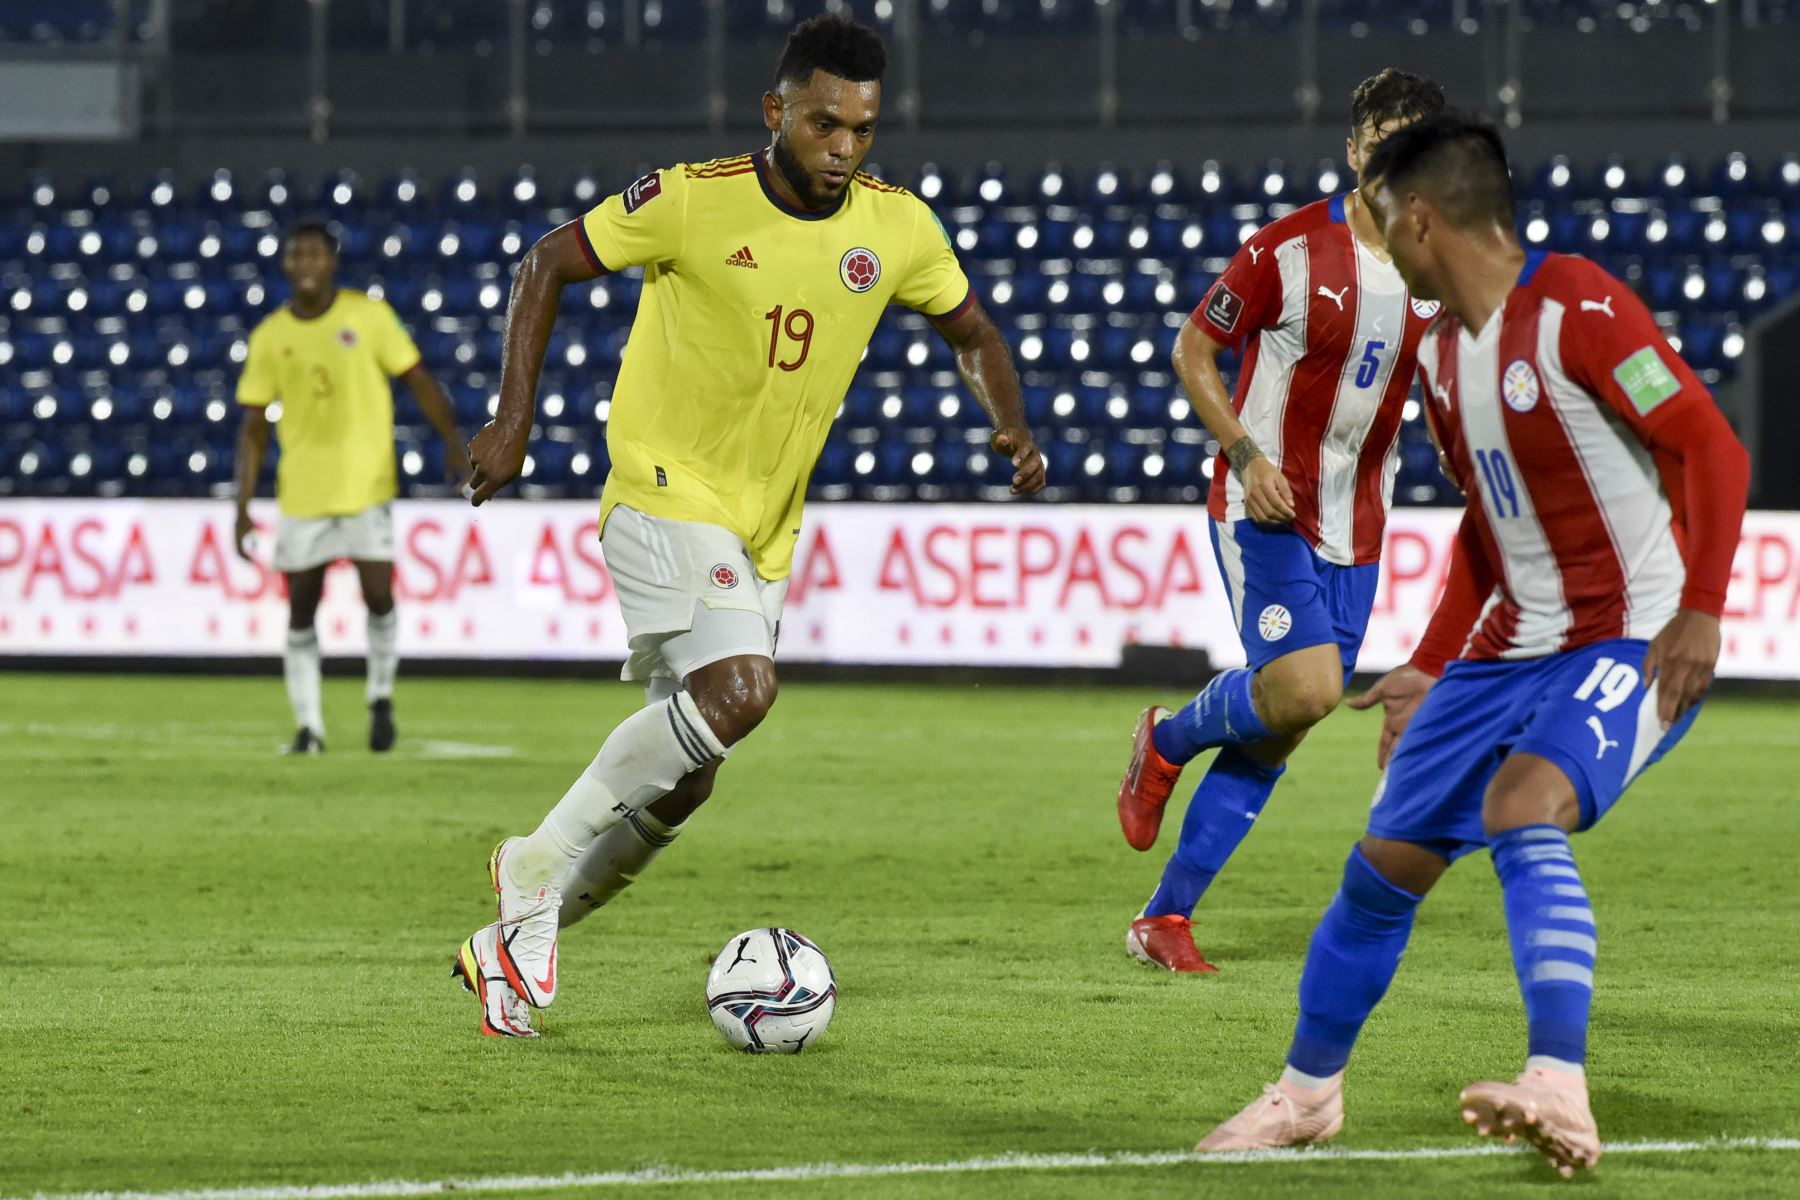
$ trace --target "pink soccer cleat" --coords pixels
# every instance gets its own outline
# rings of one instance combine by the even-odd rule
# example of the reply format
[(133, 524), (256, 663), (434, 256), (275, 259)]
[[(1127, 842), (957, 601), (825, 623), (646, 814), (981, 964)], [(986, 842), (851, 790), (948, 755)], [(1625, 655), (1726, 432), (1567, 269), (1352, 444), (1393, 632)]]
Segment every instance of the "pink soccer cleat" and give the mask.
[(1202, 1152), (1262, 1150), (1320, 1144), (1334, 1137), (1343, 1127), (1342, 1070), (1320, 1089), (1307, 1089), (1281, 1082), (1265, 1086), (1262, 1095), (1206, 1136), (1194, 1148)]
[(1521, 1137), (1531, 1144), (1566, 1178), (1572, 1178), (1577, 1168), (1593, 1171), (1602, 1149), (1590, 1107), (1584, 1076), (1539, 1067), (1526, 1069), (1513, 1083), (1490, 1081), (1474, 1083), (1462, 1091), (1459, 1102), (1463, 1119), (1481, 1135), (1501, 1137), (1507, 1144)]

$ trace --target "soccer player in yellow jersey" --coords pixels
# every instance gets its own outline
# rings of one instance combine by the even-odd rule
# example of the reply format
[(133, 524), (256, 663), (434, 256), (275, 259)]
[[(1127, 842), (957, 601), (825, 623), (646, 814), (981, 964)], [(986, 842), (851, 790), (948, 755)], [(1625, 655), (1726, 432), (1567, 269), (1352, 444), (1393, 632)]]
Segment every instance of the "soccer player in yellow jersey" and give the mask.
[(314, 623), (326, 569), (340, 558), (354, 561), (369, 614), (366, 698), (371, 709), (370, 749), (386, 752), (396, 739), (391, 696), (398, 661), (393, 589), (394, 532), (390, 503), (396, 493), (392, 377), (402, 377), (446, 445), (446, 473), (457, 483), (469, 472), (451, 407), (392, 307), (359, 291), (336, 287), (337, 241), (328, 224), (303, 220), (285, 232), (282, 269), (292, 291), (291, 300), (253, 329), (236, 396), (245, 413), (238, 437), (236, 540), (239, 554), (248, 559), (252, 523), (248, 510), (271, 433), (268, 406), (279, 400), (278, 520), (273, 563), (286, 579), (290, 611), (283, 672), (298, 731), (287, 753), (316, 754), (324, 750), (320, 654)]
[(542, 239), (522, 262), (512, 285), (498, 415), (470, 444), (476, 505), (520, 474), (533, 417), (538, 370), (565, 285), (633, 266), (645, 267), (645, 285), (611, 404), (607, 438), (613, 466), (602, 497), (602, 546), (626, 616), (631, 654), (622, 677), (645, 682), (647, 706), (614, 729), (592, 762), (532, 835), (502, 841), (489, 861), (500, 917), (463, 944), (456, 971), (483, 1003), (482, 1030), (491, 1035), (530, 1036), (529, 1011), (555, 999), (557, 930), (606, 903), (636, 877), (706, 799), (728, 750), (762, 722), (777, 696), (773, 654), (808, 478), (874, 327), (890, 302), (923, 312), (956, 350), (960, 373), (995, 425), (991, 446), (1013, 465), (1012, 491), (1034, 493), (1044, 485), (1043, 460), (1023, 419), (1018, 379), (1003, 336), (979, 306), (938, 221), (911, 193), (859, 173), (878, 119), (885, 51), (877, 33), (829, 14), (794, 29), (762, 106), (771, 144), (754, 154), (658, 170)]

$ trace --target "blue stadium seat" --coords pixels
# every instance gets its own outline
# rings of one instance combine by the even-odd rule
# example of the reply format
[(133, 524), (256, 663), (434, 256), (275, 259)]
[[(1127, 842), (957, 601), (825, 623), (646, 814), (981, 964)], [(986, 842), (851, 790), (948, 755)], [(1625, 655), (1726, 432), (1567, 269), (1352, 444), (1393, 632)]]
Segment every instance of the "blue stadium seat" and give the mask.
[(1711, 173), (1708, 182), (1708, 189), (1712, 194), (1729, 198), (1743, 197), (1756, 194), (1759, 186), (1754, 167), (1746, 155), (1733, 151), (1718, 162)]
[(1545, 162), (1532, 175), (1527, 194), (1533, 199), (1544, 202), (1570, 203), (1577, 197), (1579, 184), (1573, 164), (1567, 156), (1557, 155)]
[(1779, 200), (1786, 206), (1791, 207), (1800, 201), (1800, 154), (1789, 152), (1771, 167), (1765, 186), (1766, 194)]
[(1285, 164), (1280, 159), (1274, 159), (1265, 164), (1255, 178), (1254, 189), (1261, 203), (1294, 202), (1299, 199), (1298, 190)]
[[(0, 219), (0, 493), (203, 495), (227, 484), (238, 412), (230, 400), (247, 330), (284, 298), (275, 232), (315, 200), (341, 219), (346, 282), (382, 293), (409, 325), (467, 429), (483, 424), (496, 383), (507, 277), (523, 249), (550, 227), (545, 203), (591, 205), (602, 185), (590, 175), (559, 183), (522, 166), (490, 187), (461, 174), (429, 177), (401, 169), (372, 189), (348, 172), (307, 180), (158, 171), (141, 180), (26, 176), (13, 216)], [(1325, 159), (1302, 171), (1271, 162), (1240, 176), (1216, 162), (1132, 171), (1007, 163), (960, 180), (928, 167), (914, 183), (943, 213), (969, 273), (1013, 348), (1023, 375), (1026, 417), (1045, 439), (1059, 498), (1197, 501), (1207, 484), (1208, 446), (1167, 366), (1185, 311), (1203, 297), (1222, 261), (1281, 204), (1296, 204), (1350, 185), (1342, 166)], [(1520, 220), (1530, 244), (1587, 253), (1642, 293), (1709, 382), (1732, 375), (1751, 319), (1800, 291), (1800, 255), (1790, 214), (1800, 207), (1800, 160), (1791, 156), (1765, 168), (1738, 154), (1659, 164), (1637, 180), (1625, 164), (1550, 160), (1527, 174)], [(821, 495), (959, 500), (1004, 487), (1003, 470), (981, 446), (987, 419), (961, 389), (947, 345), (914, 316), (897, 311), (878, 327), (813, 480)], [(632, 272), (568, 291), (540, 381), (541, 433), (532, 446), (534, 495), (592, 495), (608, 470), (602, 440), (614, 376), (643, 284)], [(407, 485), (436, 486), (443, 447), (403, 394), (396, 443)], [(1416, 421), (1403, 435), (1402, 503), (1448, 496)], [(1064, 13), (1003, 4), (1006, 26), (1050, 36), (1081, 26)], [(1422, 4), (1398, 6), (1419, 19), (1436, 20)], [(1232, 382), (1238, 357), (1224, 355), (1220, 366)]]
[(1124, 171), (1112, 164), (1102, 164), (1091, 172), (1085, 183), (1081, 199), (1088, 204), (1098, 206), (1121, 204), (1126, 202), (1130, 188), (1130, 179)]
[(1590, 194), (1608, 199), (1619, 196), (1639, 196), (1645, 194), (1645, 189), (1633, 173), (1628, 162), (1619, 156), (1611, 156), (1595, 171), (1590, 188)]
[(1651, 188), (1667, 203), (1674, 203), (1694, 194), (1699, 184), (1694, 171), (1682, 156), (1674, 155), (1666, 159), (1653, 171)]

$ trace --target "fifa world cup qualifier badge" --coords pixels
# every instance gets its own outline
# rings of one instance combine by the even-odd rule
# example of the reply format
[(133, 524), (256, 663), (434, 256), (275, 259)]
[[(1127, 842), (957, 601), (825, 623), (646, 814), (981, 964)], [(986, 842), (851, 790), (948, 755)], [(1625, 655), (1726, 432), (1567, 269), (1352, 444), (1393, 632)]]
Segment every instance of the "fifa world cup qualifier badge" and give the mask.
[(1233, 332), (1244, 307), (1242, 299), (1223, 283), (1218, 283), (1206, 303), (1205, 317), (1226, 333)]
[(866, 293), (878, 282), (881, 272), (880, 262), (874, 252), (864, 247), (856, 247), (847, 251), (840, 261), (840, 276), (845, 286), (854, 293)]

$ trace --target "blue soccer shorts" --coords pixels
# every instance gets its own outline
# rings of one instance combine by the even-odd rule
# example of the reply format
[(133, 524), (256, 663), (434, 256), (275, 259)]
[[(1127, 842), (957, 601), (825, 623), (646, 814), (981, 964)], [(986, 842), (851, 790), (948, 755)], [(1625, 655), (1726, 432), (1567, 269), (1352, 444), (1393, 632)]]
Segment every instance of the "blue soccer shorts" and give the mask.
[(1486, 845), (1481, 813), (1488, 784), (1509, 754), (1530, 753), (1554, 762), (1573, 783), (1580, 803), (1580, 829), (1588, 829), (1609, 810), (1632, 781), (1678, 742), (1699, 714), (1697, 704), (1665, 732), (1657, 713), (1657, 691), (1645, 687), (1641, 670), (1648, 642), (1621, 638), (1528, 660), (1457, 661), (1448, 665), (1401, 736), (1378, 787), (1367, 830), (1372, 836), (1416, 843), (1452, 859)]
[(1211, 521), (1212, 544), (1230, 598), (1234, 620), (1252, 670), (1291, 652), (1316, 645), (1337, 645), (1347, 683), (1365, 635), (1379, 579), (1378, 564), (1342, 566), (1325, 561), (1303, 537), (1286, 528), (1260, 526), (1248, 519), (1229, 523)]

